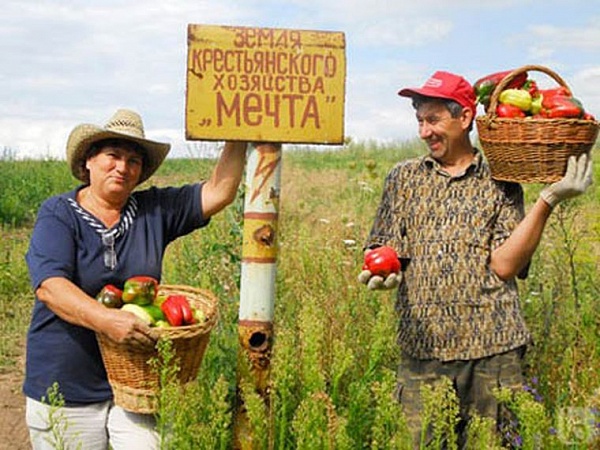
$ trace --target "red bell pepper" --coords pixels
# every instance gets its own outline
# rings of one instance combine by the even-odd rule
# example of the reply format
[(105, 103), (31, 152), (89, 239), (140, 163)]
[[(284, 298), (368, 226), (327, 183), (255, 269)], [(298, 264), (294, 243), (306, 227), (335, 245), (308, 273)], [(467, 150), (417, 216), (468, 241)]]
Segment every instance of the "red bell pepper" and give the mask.
[(181, 326), (183, 322), (183, 314), (180, 306), (176, 300), (173, 300), (170, 295), (160, 306), (161, 309), (164, 314), (166, 319), (171, 326)]
[(496, 116), (503, 118), (523, 118), (527, 116), (524, 111), (518, 107), (514, 105), (506, 103), (499, 103), (496, 108)]
[(369, 270), (374, 275), (378, 275), (385, 278), (392, 273), (397, 273), (400, 271), (401, 265), (396, 252), (394, 249), (388, 246), (381, 246), (370, 251), (365, 254), (364, 261), (363, 270)]
[(547, 118), (581, 118), (584, 114), (584, 109), (580, 101), (577, 98), (558, 95), (548, 97), (544, 97), (542, 101), (542, 109), (541, 114)]
[(542, 89), (538, 90), (539, 95), (541, 95), (545, 98), (550, 98), (556, 96), (571, 97), (571, 94), (567, 87), (561, 86), (560, 87), (548, 89)]
[(147, 305), (153, 303), (158, 290), (158, 282), (155, 278), (148, 276), (137, 276), (127, 279), (124, 285), (122, 298), (125, 303), (134, 303), (140, 305)]
[(186, 296), (182, 295), (172, 295), (171, 297), (179, 304), (182, 312), (183, 318), (183, 324), (192, 324), (196, 322), (194, 318), (192, 309), (190, 304)]
[(160, 307), (170, 325), (175, 326), (188, 325), (196, 323), (196, 321), (190, 303), (184, 295), (179, 295), (175, 294), (173, 295), (169, 295), (166, 300), (162, 303)]

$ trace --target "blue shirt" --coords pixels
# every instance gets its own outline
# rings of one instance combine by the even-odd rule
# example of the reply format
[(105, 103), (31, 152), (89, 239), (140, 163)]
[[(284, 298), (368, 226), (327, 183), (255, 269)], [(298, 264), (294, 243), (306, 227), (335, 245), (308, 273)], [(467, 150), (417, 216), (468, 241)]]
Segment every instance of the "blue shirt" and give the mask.
[[(50, 198), (43, 203), (38, 213), (26, 258), (34, 291), (49, 277), (62, 277), (68, 279), (94, 298), (107, 283), (121, 287), (128, 278), (138, 275), (149, 275), (160, 281), (163, 257), (167, 245), (174, 240), (208, 224), (209, 220), (203, 217), (200, 198), (201, 184), (195, 184), (176, 188), (151, 188), (133, 193), (123, 209), (119, 223), (108, 229), (97, 219), (79, 206), (75, 199), (81, 186), (67, 193)], [(67, 405), (101, 402), (112, 398), (112, 393), (102, 361), (95, 334), (92, 330), (71, 324), (61, 319), (36, 297), (27, 338), (26, 370), (23, 391), (29, 397), (38, 400), (47, 395), (47, 390), (56, 382)]]

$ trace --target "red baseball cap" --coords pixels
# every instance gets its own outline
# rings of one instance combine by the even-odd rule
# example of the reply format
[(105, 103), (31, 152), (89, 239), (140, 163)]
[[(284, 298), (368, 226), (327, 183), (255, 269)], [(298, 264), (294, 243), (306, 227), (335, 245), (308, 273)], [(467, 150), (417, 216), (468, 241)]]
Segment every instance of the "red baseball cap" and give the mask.
[(441, 71), (437, 71), (429, 78), (421, 88), (405, 88), (399, 91), (398, 95), (407, 97), (411, 97), (417, 94), (429, 97), (449, 99), (455, 101), (464, 107), (470, 109), (475, 117), (476, 105), (476, 98), (474, 89), (470, 83), (463, 77), (449, 72)]

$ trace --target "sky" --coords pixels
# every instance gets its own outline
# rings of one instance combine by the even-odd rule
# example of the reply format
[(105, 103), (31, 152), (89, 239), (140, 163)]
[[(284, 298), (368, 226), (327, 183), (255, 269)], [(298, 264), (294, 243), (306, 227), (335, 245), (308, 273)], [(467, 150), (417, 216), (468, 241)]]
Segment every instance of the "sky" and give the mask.
[[(472, 83), (486, 74), (533, 64), (545, 66), (560, 75), (589, 112), (600, 117), (600, 0), (230, 0), (3, 0), (0, 26), (0, 154), (20, 158), (64, 158), (67, 136), (80, 123), (104, 124), (118, 107), (136, 109), (143, 117), (147, 137), (172, 143), (171, 157), (195, 156), (207, 142), (185, 140), (185, 109), (188, 24), (238, 26), (343, 32), (346, 40), (346, 66), (344, 134), (355, 141), (410, 141), (418, 136), (414, 112), (408, 99), (396, 95), (401, 87), (420, 87), (431, 74), (440, 69), (460, 74)], [(541, 71), (529, 74), (540, 84), (556, 85), (554, 81)]]

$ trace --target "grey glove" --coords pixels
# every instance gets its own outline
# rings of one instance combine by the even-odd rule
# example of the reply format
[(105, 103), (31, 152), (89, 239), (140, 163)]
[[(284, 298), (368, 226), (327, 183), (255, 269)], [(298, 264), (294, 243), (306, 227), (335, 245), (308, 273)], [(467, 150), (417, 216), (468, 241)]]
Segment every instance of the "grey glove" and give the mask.
[(543, 189), (540, 194), (541, 198), (553, 208), (561, 201), (580, 195), (592, 184), (593, 168), (591, 154), (582, 154), (577, 160), (574, 155), (569, 158), (566, 172), (563, 178), (557, 182), (550, 185)]
[(400, 275), (398, 274), (392, 273), (385, 278), (385, 279), (381, 276), (377, 275), (373, 276), (369, 270), (363, 270), (358, 277), (358, 281), (363, 284), (367, 285), (368, 289), (373, 290), (387, 290), (396, 288), (398, 286), (400, 279)]

